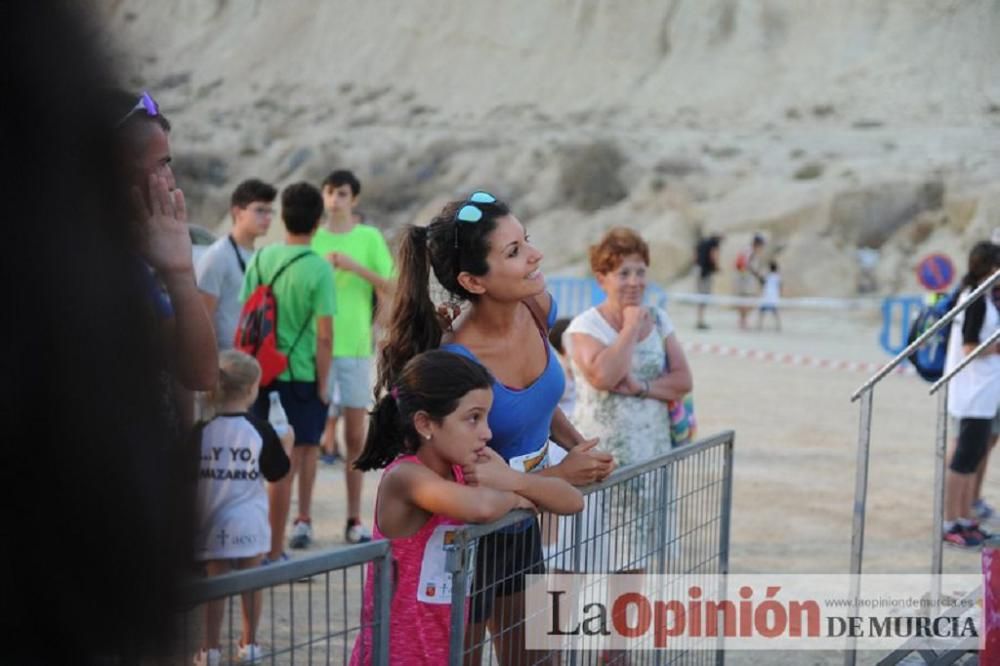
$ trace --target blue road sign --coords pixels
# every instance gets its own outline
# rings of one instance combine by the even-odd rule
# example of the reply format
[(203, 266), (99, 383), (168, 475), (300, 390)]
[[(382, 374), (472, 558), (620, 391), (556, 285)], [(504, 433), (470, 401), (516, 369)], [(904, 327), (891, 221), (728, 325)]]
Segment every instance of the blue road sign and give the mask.
[(936, 292), (940, 292), (948, 289), (955, 277), (955, 268), (951, 260), (945, 254), (936, 253), (925, 257), (917, 266), (917, 278), (926, 289)]

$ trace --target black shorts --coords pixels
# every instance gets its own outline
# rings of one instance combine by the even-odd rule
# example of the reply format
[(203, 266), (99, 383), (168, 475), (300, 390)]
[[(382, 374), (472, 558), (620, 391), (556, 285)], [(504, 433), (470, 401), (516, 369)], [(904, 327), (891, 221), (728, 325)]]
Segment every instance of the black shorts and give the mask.
[[(536, 519), (530, 519), (528, 527), (515, 532), (503, 531), (492, 533), (480, 538), (476, 546), (476, 567), (472, 591), (471, 622), (478, 623), (488, 619), (492, 613), (496, 597), (506, 597), (523, 591), (525, 587), (525, 575), (545, 573), (545, 569), (541, 545), (540, 531)], [(515, 528), (521, 528), (519, 523)]]
[(993, 418), (963, 418), (959, 420), (957, 445), (949, 467), (951, 471), (961, 474), (972, 474), (976, 472), (979, 465), (986, 456), (992, 434)]
[(316, 381), (301, 381), (289, 382), (280, 380), (272, 382), (266, 389), (262, 387), (253, 408), (253, 414), (259, 418), (267, 420), (270, 406), (269, 393), (277, 391), (289, 422), (294, 430), (296, 446), (318, 446), (325, 426), (328, 407), (318, 398)]

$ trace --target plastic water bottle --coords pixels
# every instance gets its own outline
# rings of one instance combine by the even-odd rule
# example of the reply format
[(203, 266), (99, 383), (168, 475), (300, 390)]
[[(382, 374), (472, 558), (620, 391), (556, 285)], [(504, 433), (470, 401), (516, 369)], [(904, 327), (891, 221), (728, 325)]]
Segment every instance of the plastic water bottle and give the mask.
[(269, 393), (269, 399), (270, 403), (268, 415), (268, 420), (280, 438), (289, 431), (289, 424), (286, 413), (281, 403), (279, 394), (276, 390)]

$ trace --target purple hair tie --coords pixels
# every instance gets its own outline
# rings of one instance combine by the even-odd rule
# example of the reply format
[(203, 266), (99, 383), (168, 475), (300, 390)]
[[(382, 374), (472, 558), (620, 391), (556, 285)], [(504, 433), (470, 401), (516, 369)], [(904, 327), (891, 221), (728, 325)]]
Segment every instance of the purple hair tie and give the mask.
[(399, 391), (398, 387), (393, 387), (391, 388), (390, 393), (393, 399), (398, 401), (399, 397)]

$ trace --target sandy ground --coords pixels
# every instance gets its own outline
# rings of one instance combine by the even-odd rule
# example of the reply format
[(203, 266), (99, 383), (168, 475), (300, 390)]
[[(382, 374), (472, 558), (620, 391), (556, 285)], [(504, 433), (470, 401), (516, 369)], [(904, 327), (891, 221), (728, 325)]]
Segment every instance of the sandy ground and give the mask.
[[(731, 569), (737, 572), (844, 573), (849, 569), (855, 461), (860, 407), (848, 397), (867, 377), (863, 372), (799, 367), (692, 352), (688, 357), (694, 370), (696, 404), (701, 436), (732, 428), (736, 434), (732, 524)], [(866, 572), (898, 573), (927, 571), (930, 567), (935, 399), (927, 395), (929, 385), (914, 376), (891, 376), (879, 385), (875, 398), (864, 568)], [(785, 312), (783, 333), (737, 330), (735, 311), (709, 311), (710, 331), (694, 331), (694, 309), (680, 307), (671, 313), (683, 342), (709, 342), (746, 349), (780, 350), (836, 360), (886, 360), (877, 343), (878, 319), (870, 313)], [(344, 503), (343, 467), (321, 466), (316, 487), (314, 517), (316, 544), (310, 551), (343, 547)], [(278, 591), (279, 625), (290, 612), (303, 620), (308, 606), (318, 609), (320, 625), (328, 620), (338, 627), (345, 612), (335, 601), (327, 608), (323, 580), (296, 586), (294, 607), (287, 606), (289, 594)], [(827, 653), (756, 653), (727, 653), (727, 662), (738, 664), (842, 664), (842, 655)], [(978, 572), (979, 554), (945, 550), (945, 567), (948, 572)], [(378, 473), (367, 474), (363, 503), (366, 521), (370, 524)], [(1000, 473), (994, 468), (985, 481), (985, 496), (1000, 504)], [(874, 663), (879, 655), (861, 652), (859, 663)], [(325, 649), (313, 654), (313, 663), (326, 663)], [(343, 653), (335, 647), (330, 663), (340, 663)], [(269, 608), (265, 599), (264, 637), (266, 643)], [(343, 582), (331, 579), (332, 590)]]

